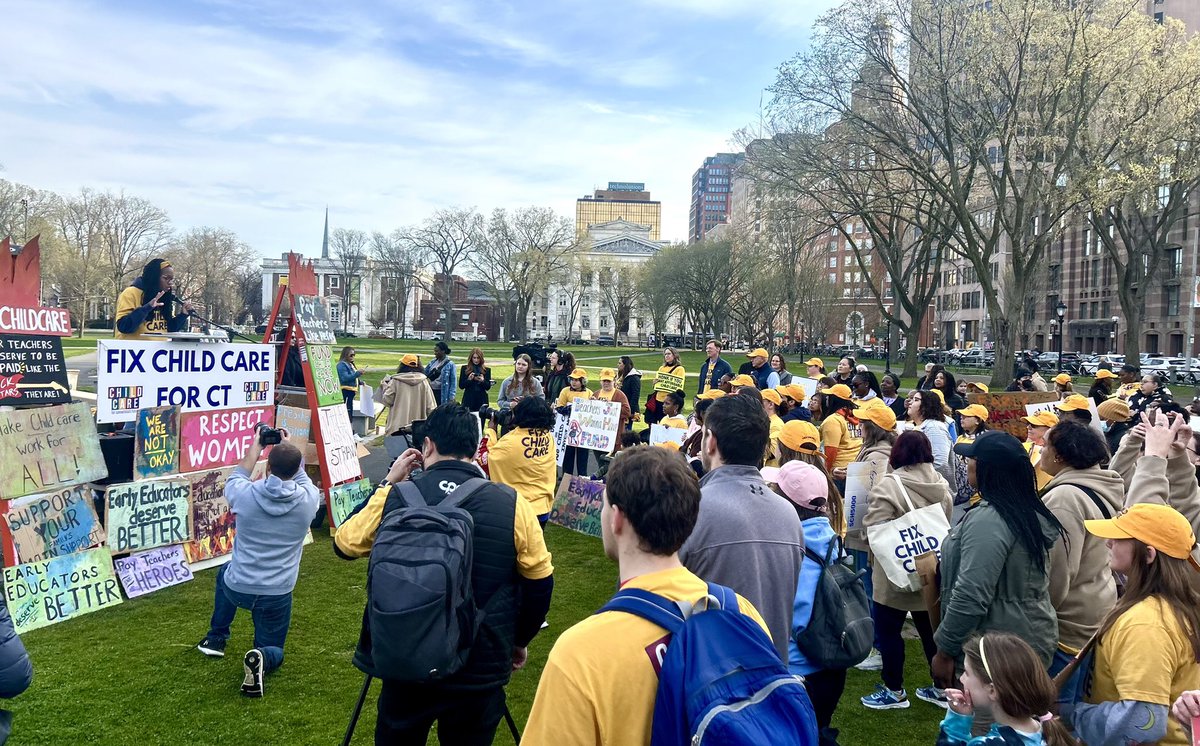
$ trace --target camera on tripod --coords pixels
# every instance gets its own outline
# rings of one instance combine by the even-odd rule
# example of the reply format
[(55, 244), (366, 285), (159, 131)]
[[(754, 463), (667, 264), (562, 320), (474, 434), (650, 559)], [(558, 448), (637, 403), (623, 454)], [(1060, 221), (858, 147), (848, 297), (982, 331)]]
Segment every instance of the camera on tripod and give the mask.
[(265, 448), (266, 447), (280, 444), (283, 439), (283, 430), (270, 427), (265, 422), (260, 422), (254, 427), (258, 435), (260, 446)]

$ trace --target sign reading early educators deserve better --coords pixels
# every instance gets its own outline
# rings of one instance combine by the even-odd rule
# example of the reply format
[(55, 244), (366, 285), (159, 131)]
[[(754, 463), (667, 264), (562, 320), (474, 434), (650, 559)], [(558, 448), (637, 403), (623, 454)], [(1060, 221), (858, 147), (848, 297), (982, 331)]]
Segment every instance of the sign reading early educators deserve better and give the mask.
[(220, 343), (216, 344), (199, 344), (188, 342), (154, 342), (115, 340), (98, 342), (97, 381), (97, 421), (103, 423), (133, 421), (140, 409), (177, 405), (184, 412), (223, 410), (273, 404), (275, 372), (273, 345)]
[(570, 425), (566, 445), (607, 452), (611, 451), (615, 445), (621, 410), (620, 403), (596, 399), (588, 400), (576, 399), (573, 404), (570, 416)]
[(295, 319), (299, 324), (304, 335), (305, 341), (310, 344), (331, 345), (335, 344), (335, 337), (330, 325), (328, 313), (324, 300), (315, 296), (293, 295), (293, 300), (295, 305), (294, 314)]
[(331, 484), (336, 484), (360, 477), (362, 472), (357, 453), (357, 446), (344, 403), (318, 408), (318, 421), (325, 460)]
[(140, 550), (186, 542), (191, 539), (190, 484), (186, 479), (152, 480), (111, 486), (107, 493), (106, 525), (108, 532), (108, 546), (114, 554)]
[(5, 602), (18, 634), (123, 603), (117, 579), (113, 572), (111, 554), (107, 548), (101, 547), (42, 561), (3, 568)]
[(685, 383), (685, 377), (682, 375), (674, 375), (663, 372), (657, 372), (655, 378), (654, 391), (668, 393), (684, 389)]
[(334, 528), (339, 527), (358, 507), (366, 502), (374, 492), (374, 486), (368, 478), (335, 487), (329, 489), (330, 513), (331, 521)]
[(174, 545), (168, 547), (153, 549), (114, 560), (115, 568), (127, 595), (130, 599), (192, 580), (193, 574), (186, 561), (182, 546)]
[(600, 520), (605, 484), (602, 480), (592, 480), (585, 477), (566, 475), (560, 483), (547, 521), (598, 538), (601, 534)]
[(265, 406), (209, 412), (186, 412), (180, 416), (180, 449), (179, 466), (181, 472), (190, 472), (235, 465), (239, 462), (256, 436), (255, 427), (261, 421), (271, 426), (274, 416), (274, 407)]
[(136, 425), (133, 472), (136, 480), (148, 479), (178, 472), (179, 440), (179, 407), (158, 407), (139, 410)]
[(69, 402), (71, 398), (61, 339), (53, 336), (29, 336), (2, 334), (0, 338), (0, 405), (55, 404)]
[(99, 545), (104, 542), (106, 534), (94, 509), (90, 486), (76, 485), (56, 492), (27, 496), (14, 500), (4, 517), (12, 536), (18, 561), (22, 563), (34, 562), (68, 554)]
[(10, 499), (24, 495), (51, 491), (70, 485), (102, 479), (107, 476), (107, 469), (100, 449), (98, 435), (87, 403), (82, 401), (68, 404), (0, 412), (0, 499)]
[(310, 344), (301, 348), (301, 354), (302, 360), (308, 362), (311, 369), (319, 405), (326, 406), (344, 402), (339, 380), (333, 359), (332, 347), (328, 345), (314, 345)]

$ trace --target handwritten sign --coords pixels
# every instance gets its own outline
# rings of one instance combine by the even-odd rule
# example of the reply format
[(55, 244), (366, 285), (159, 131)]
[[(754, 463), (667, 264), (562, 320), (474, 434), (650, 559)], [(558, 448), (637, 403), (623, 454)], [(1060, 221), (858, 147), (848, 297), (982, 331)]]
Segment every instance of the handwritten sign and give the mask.
[(868, 509), (870, 491), (886, 471), (886, 467), (878, 467), (872, 462), (864, 461), (852, 463), (846, 466), (847, 476), (843, 500), (847, 529), (862, 529), (862, 520)]
[(669, 427), (658, 424), (653, 424), (650, 428), (650, 436), (649, 445), (655, 445), (666, 443), (674, 443), (681, 446), (687, 435), (687, 430), (682, 428), (677, 428)]
[(40, 561), (68, 554), (99, 545), (105, 541), (106, 533), (94, 509), (91, 489), (82, 484), (56, 492), (23, 497), (13, 501), (5, 516), (15, 547), (18, 561), (24, 563)]
[(185, 542), (191, 539), (190, 522), (190, 484), (187, 479), (145, 481), (111, 486), (107, 493), (106, 525), (109, 535), (108, 545), (114, 554), (146, 549)]
[(148, 479), (178, 472), (179, 448), (179, 407), (158, 407), (139, 410), (136, 426), (133, 473), (136, 480)]
[(1055, 392), (1000, 392), (996, 393), (972, 393), (968, 395), (968, 402), (972, 404), (979, 403), (989, 410), (988, 429), (1005, 431), (1024, 441), (1027, 435), (1027, 426), (1023, 418), (1027, 413), (1026, 406), (1030, 404), (1051, 403), (1059, 400)]
[(603, 481), (568, 475), (561, 481), (549, 514), (548, 521), (587, 535), (599, 537), (601, 533), (600, 520), (605, 485)]
[(108, 549), (101, 547), (50, 559), (3, 568), (5, 601), (18, 634), (119, 604), (123, 601)]
[(97, 432), (86, 401), (68, 404), (11, 411), (0, 411), (0, 494), (0, 499), (10, 499), (24, 495), (50, 491), (74, 484), (102, 479), (107, 476), (107, 470), (100, 448)]
[(368, 478), (331, 488), (329, 494), (330, 519), (334, 528), (340, 526), (356, 509), (370, 498), (374, 491), (374, 487)]
[(674, 375), (663, 372), (657, 372), (655, 379), (654, 392), (670, 393), (675, 391), (684, 389), (685, 381), (685, 377), (681, 375)]
[(343, 398), (333, 356), (332, 349), (329, 345), (309, 345), (301, 347), (301, 359), (309, 363), (319, 404), (323, 406), (343, 403)]
[(0, 334), (0, 405), (57, 404), (69, 402), (71, 398), (61, 339), (54, 336), (32, 336)]
[(331, 484), (335, 484), (360, 477), (362, 473), (357, 453), (357, 444), (350, 424), (349, 417), (343, 404), (337, 405), (318, 408), (318, 418), (325, 460)]
[(275, 427), (286, 430), (288, 442), (300, 449), (303, 454), (306, 463), (317, 463), (318, 456), (315, 445), (312, 440), (311, 429), (311, 414), (309, 410), (304, 408), (281, 405), (276, 408)]
[[(1067, 414), (1057, 409), (1058, 401), (1035, 404), (1030, 404), (1026, 405), (1026, 411), (1027, 415), (1032, 415), (1041, 411), (1049, 411), (1061, 418)], [(1094, 401), (1090, 397), (1087, 399), (1088, 409), (1091, 414), (1090, 426), (1103, 436), (1102, 422), (1098, 414), (1097, 406)]]
[(178, 405), (183, 413), (232, 409), (274, 404), (275, 352), (273, 345), (224, 343), (199, 345), (186, 342), (157, 342), (115, 340), (98, 342), (97, 381), (97, 421), (103, 423), (133, 421), (139, 409)]
[(193, 580), (193, 574), (186, 561), (183, 549), (179, 544), (168, 547), (153, 549), (114, 560), (115, 569), (127, 596), (131, 599), (168, 587)]
[(274, 416), (274, 407), (266, 406), (211, 412), (184, 412), (180, 418), (180, 452), (179, 463), (181, 472), (191, 472), (238, 464), (256, 435), (254, 429), (257, 423), (264, 422), (271, 426)]
[(604, 401), (599, 399), (589, 400), (576, 399), (571, 410), (567, 445), (605, 452), (611, 451), (615, 445), (621, 410), (621, 403)]
[(301, 328), (306, 342), (311, 344), (332, 345), (336, 342), (335, 337), (330, 325), (328, 312), (324, 300), (316, 296), (294, 295), (293, 300), (295, 305), (294, 316)]
[(565, 450), (567, 446), (567, 440), (570, 430), (570, 416), (556, 413), (555, 426), (553, 432), (557, 453), (557, 465), (562, 467), (563, 463)]
[(189, 563), (194, 563), (231, 553), (235, 534), (235, 522), (224, 494), (225, 481), (232, 469), (216, 469), (188, 475), (192, 504), (192, 526), (193, 540), (184, 545), (185, 554)]

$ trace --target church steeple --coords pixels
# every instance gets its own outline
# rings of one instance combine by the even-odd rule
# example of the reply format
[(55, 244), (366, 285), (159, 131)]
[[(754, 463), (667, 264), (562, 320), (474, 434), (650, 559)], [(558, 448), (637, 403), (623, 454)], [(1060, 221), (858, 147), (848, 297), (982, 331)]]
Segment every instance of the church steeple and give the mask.
[(329, 259), (329, 212), (327, 207), (326, 209), (325, 218), (323, 240), (321, 256), (322, 259)]

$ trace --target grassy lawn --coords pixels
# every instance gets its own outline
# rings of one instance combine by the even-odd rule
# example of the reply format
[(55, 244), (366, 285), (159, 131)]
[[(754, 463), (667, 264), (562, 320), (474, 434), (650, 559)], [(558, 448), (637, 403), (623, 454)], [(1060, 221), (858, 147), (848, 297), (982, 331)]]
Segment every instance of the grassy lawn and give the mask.
[[(24, 640), (35, 665), (34, 685), (25, 693), (5, 705), (16, 711), (11, 744), (131, 743), (148, 744), (340, 743), (363, 678), (350, 662), (362, 615), (366, 561), (344, 562), (333, 556), (327, 531), (320, 530), (304, 553), (284, 666), (267, 680), (265, 698), (251, 701), (240, 696), (241, 655), (252, 643), (249, 615), (239, 613), (225, 659), (207, 659), (193, 648), (207, 630), (216, 570), (203, 571), (194, 581), (25, 635)], [(548, 627), (531, 645), (528, 667), (515, 675), (508, 688), (509, 706), (520, 727), (527, 719), (542, 666), (557, 635), (601, 606), (615, 588), (615, 566), (603, 556), (599, 540), (550, 525), (546, 536), (555, 560), (556, 589)], [(877, 676), (852, 670), (835, 726), (841, 728), (843, 746), (887, 744), (925, 746), (934, 741), (942, 711), (916, 699), (908, 710), (874, 712), (863, 709), (856, 700), (873, 689)], [(906, 683), (910, 690), (929, 681), (916, 642), (909, 642)], [(356, 732), (356, 744), (372, 743), (378, 684), (374, 685)], [(502, 723), (495, 743), (512, 743)]]

